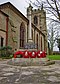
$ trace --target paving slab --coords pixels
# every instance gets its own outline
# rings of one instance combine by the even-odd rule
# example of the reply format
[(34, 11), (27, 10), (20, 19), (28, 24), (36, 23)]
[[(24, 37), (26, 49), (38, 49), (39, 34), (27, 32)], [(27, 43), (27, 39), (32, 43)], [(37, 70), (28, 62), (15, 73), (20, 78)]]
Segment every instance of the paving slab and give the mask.
[(41, 66), (34, 66), (36, 65), (32, 66), (20, 66), (19, 64), (19, 66), (11, 64), (11, 65), (7, 62), (10, 62), (10, 60), (2, 60), (4, 61), (0, 61), (0, 84), (60, 84), (60, 59), (59, 61), (55, 61), (55, 64), (46, 66), (39, 65)]

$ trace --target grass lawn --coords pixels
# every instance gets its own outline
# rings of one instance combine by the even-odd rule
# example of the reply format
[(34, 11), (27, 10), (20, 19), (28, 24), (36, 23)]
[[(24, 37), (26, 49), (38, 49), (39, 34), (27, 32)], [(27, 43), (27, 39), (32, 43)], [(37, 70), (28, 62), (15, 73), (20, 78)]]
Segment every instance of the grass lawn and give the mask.
[(60, 60), (60, 55), (47, 55), (47, 57), (51, 60)]

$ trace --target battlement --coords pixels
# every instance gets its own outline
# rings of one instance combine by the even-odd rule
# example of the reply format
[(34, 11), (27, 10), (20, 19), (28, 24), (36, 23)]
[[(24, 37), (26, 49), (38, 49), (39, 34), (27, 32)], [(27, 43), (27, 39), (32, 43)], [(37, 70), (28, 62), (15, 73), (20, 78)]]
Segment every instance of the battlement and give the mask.
[(43, 10), (39, 9), (34, 9), (33, 8), (32, 13), (41, 13), (45, 14), (47, 13)]

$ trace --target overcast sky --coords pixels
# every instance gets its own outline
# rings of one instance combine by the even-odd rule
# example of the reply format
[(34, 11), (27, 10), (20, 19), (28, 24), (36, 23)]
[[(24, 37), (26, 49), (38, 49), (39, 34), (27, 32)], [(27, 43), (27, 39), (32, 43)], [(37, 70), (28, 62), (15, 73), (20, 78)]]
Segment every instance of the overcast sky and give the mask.
[(10, 2), (18, 9), (26, 16), (26, 10), (28, 6), (28, 3), (26, 3), (30, 1), (28, 0), (0, 0), (0, 4), (8, 2)]

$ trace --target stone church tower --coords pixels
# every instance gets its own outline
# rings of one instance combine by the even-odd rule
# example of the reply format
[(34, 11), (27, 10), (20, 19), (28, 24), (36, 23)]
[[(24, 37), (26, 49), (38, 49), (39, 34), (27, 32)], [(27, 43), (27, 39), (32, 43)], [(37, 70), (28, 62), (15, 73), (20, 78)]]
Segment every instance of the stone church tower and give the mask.
[[(46, 50), (45, 48), (46, 52), (48, 50), (47, 47), (48, 47), (47, 44), (48, 44), (47, 41), (47, 33), (46, 20), (46, 13), (43, 8), (43, 4), (41, 8), (42, 9), (33, 9), (33, 8), (30, 3), (29, 6), (27, 9), (27, 18), (30, 19), (31, 22), (42, 32), (45, 36), (45, 44)], [(30, 17), (32, 18), (29, 18)]]

